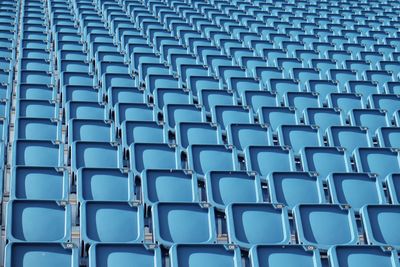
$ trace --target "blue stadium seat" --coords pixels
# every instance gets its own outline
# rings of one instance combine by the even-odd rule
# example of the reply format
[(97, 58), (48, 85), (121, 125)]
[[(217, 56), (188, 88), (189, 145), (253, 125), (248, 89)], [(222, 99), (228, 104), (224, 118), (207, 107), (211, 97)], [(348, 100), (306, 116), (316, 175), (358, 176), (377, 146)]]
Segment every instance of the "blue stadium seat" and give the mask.
[(389, 117), (393, 116), (393, 115), (396, 111), (400, 110), (400, 96), (398, 95), (388, 94), (382, 95), (384, 94), (372, 94), (370, 100), (370, 104), (372, 109), (379, 109), (386, 110)]
[(346, 148), (347, 153), (351, 154), (354, 150), (359, 147), (373, 147), (373, 142), (371, 138), (367, 129), (362, 127), (356, 126), (331, 126), (327, 131), (327, 139), (330, 146), (342, 147)]
[(140, 205), (136, 205), (128, 202), (108, 201), (86, 201), (81, 204), (80, 213), (80, 220), (81, 240), (86, 243), (90, 244), (99, 242), (110, 243), (138, 243), (144, 240), (144, 216), (143, 207)]
[(124, 121), (120, 128), (120, 134), (122, 142), (122, 146), (126, 149), (133, 143), (164, 143), (166, 138), (163, 127), (155, 122), (149, 121)]
[(207, 89), (202, 89), (199, 93), (198, 100), (199, 104), (203, 105), (207, 111), (211, 111), (215, 106), (224, 105), (237, 105), (236, 100), (233, 94), (225, 90)]
[(350, 81), (348, 84), (348, 92), (360, 95), (362, 98), (364, 103), (367, 103), (370, 96), (374, 94), (380, 94), (381, 92), (375, 83), (368, 81)]
[[(358, 243), (358, 232), (354, 212), (350, 209), (338, 205), (326, 204), (302, 204), (295, 207), (293, 211), (296, 222), (296, 227), (298, 239), (302, 244), (315, 246), (325, 250), (334, 245), (354, 245)], [(341, 229), (341, 231), (336, 231), (337, 229)]]
[(141, 266), (153, 266), (158, 267), (162, 266), (162, 258), (160, 248), (156, 246), (152, 247), (142, 244), (122, 244), (98, 243), (91, 246), (89, 250), (89, 267), (106, 267), (104, 266), (113, 267), (122, 266), (128, 264), (133, 263), (137, 264)]
[(242, 100), (243, 106), (247, 106), (251, 108), (254, 113), (257, 113), (258, 109), (262, 107), (274, 107), (279, 105), (278, 100), (276, 94), (268, 91), (262, 91), (251, 90), (243, 92), (242, 96)]
[(385, 204), (386, 202), (382, 185), (376, 175), (368, 173), (332, 173), (327, 179), (333, 203), (345, 205), (350, 205), (353, 210), (358, 213), (363, 206), (369, 204)]
[(46, 85), (36, 85), (24, 84), (20, 84), (17, 86), (16, 93), (16, 99), (38, 100), (50, 100), (48, 101), (54, 100), (55, 96), (55, 92), (54, 88), (49, 87)]
[(382, 127), (377, 130), (377, 135), (378, 141), (381, 147), (385, 147), (400, 148), (400, 129), (396, 127)]
[(291, 147), (295, 154), (298, 154), (301, 149), (305, 147), (320, 146), (324, 146), (323, 136), (321, 134), (317, 126), (299, 125), (281, 125), (278, 129), (277, 133), (280, 144)]
[(152, 207), (153, 231), (155, 240), (168, 247), (174, 244), (213, 244), (216, 240), (216, 234), (214, 209), (198, 203), (181, 203), (159, 202)]
[(339, 147), (307, 147), (301, 150), (301, 157), (304, 171), (315, 172), (319, 177), (321, 179), (325, 181), (328, 175), (334, 172), (351, 172), (351, 165), (348, 158), (346, 157), (344, 149)]
[(61, 88), (62, 104), (63, 108), (67, 102), (70, 101), (80, 101), (95, 102), (99, 102), (100, 98), (100, 95), (98, 90), (94, 89), (94, 87), (92, 86), (67, 85)]
[(341, 112), (344, 117), (347, 117), (349, 112), (353, 109), (363, 109), (365, 108), (365, 104), (362, 99), (362, 96), (360, 95), (348, 93), (349, 94), (343, 93), (336, 93), (328, 95), (328, 106), (332, 108), (338, 108), (342, 111)]
[(140, 174), (143, 170), (148, 169), (180, 169), (180, 162), (178, 152), (178, 148), (167, 144), (145, 143), (134, 143), (129, 147), (130, 167), (136, 174)]
[(400, 205), (365, 205), (361, 210), (361, 215), (365, 231), (366, 238), (367, 244), (385, 246), (389, 245), (397, 249), (400, 247), (400, 238), (398, 228), (398, 222), (400, 215)]
[(241, 171), (212, 171), (206, 174), (206, 186), (207, 198), (212, 206), (213, 205), (218, 209), (224, 211), (227, 206), (232, 203), (255, 203), (263, 201), (260, 178), (256, 174), (251, 174)]
[(249, 171), (253, 171), (262, 176), (266, 176), (273, 172), (286, 171), (295, 171), (295, 164), (292, 152), (289, 147), (271, 146), (248, 146), (245, 150), (246, 169)]
[(154, 92), (154, 102), (156, 106), (159, 110), (162, 110), (164, 106), (168, 105), (169, 104), (191, 104), (192, 100), (192, 98), (190, 94), (178, 88), (177, 89), (167, 88), (157, 88)]
[(108, 168), (122, 168), (122, 154), (121, 147), (114, 144), (108, 142), (86, 141), (75, 141), (71, 146), (71, 167), (73, 171), (76, 171), (83, 167)]
[(223, 144), (221, 132), (219, 126), (211, 123), (182, 122), (177, 124), (175, 128), (176, 142), (179, 145), (186, 148), (190, 145), (199, 144), (205, 144), (210, 145)]
[(224, 245), (220, 244), (212, 244), (208, 245), (206, 244), (202, 245), (198, 244), (177, 244), (172, 246), (169, 252), (169, 256), (171, 260), (171, 266), (183, 266), (200, 267), (205, 265), (211, 267), (217, 267), (221, 266), (232, 267), (242, 267), (241, 255), (239, 247), (228, 248)]
[(155, 118), (155, 112), (152, 107), (151, 107), (146, 104), (134, 103), (136, 104), (128, 103), (117, 103), (114, 108), (115, 123), (117, 127), (121, 127), (119, 126), (125, 121), (153, 121)]
[(103, 120), (108, 119), (107, 115), (108, 116), (106, 107), (94, 102), (76, 101), (68, 101), (70, 102), (66, 103), (65, 110), (65, 121), (69, 121), (71, 119), (77, 119), (98, 120)]
[(346, 266), (351, 267), (363, 266), (367, 267), (382, 266), (395, 267), (399, 266), (396, 254), (394, 250), (386, 249), (383, 247), (378, 246), (358, 245), (357, 246), (353, 245), (354, 246), (335, 246), (329, 249), (328, 253), (329, 257), (329, 261), (332, 267)]
[[(16, 108), (16, 116), (19, 117), (42, 118), (54, 119), (58, 119), (58, 104), (52, 103), (50, 101), (46, 100), (26, 100), (20, 99), (22, 100), (17, 101)], [(4, 116), (5, 111), (4, 110), (0, 116)]]
[(363, 110), (365, 109), (353, 109), (350, 113), (350, 123), (355, 126), (359, 126), (366, 127), (371, 135), (371, 136), (375, 136), (376, 130), (380, 127), (391, 126), (389, 119), (385, 110), (375, 109)]
[[(61, 143), (58, 144), (51, 141), (37, 140), (15, 140), (13, 144), (13, 160), (12, 162), (13, 166), (32, 166), (55, 167), (63, 167), (64, 163), (64, 159), (63, 144)], [(1, 153), (4, 154), (4, 152)]]
[(142, 185), (143, 198), (146, 204), (152, 205), (158, 202), (198, 202), (198, 183), (196, 175), (187, 171), (179, 170), (151, 170), (147, 169), (142, 173), (141, 180), (142, 180), (141, 187)]
[(68, 200), (69, 185), (68, 170), (57, 169), (53, 167), (43, 167), (21, 166), (15, 166), (11, 172), (12, 174), (10, 182), (10, 195), (11, 199), (47, 200)]
[(266, 125), (270, 127), (272, 131), (276, 131), (279, 126), (282, 125), (296, 125), (298, 120), (296, 114), (295, 110), (294, 108), (282, 107), (263, 107), (258, 110), (258, 114), (260, 122), (261, 123)]
[(319, 99), (321, 107), (326, 101), (328, 95), (334, 93), (339, 93), (339, 89), (337, 84), (332, 81), (326, 80), (313, 80), (309, 81), (309, 86), (308, 91), (313, 92), (311, 93), (316, 93), (319, 95)]
[(237, 152), (235, 148), (222, 145), (190, 145), (188, 148), (188, 169), (192, 170), (200, 175), (206, 175), (210, 171), (232, 171), (239, 170), (239, 164), (238, 159)]
[(285, 205), (291, 210), (298, 204), (305, 203), (314, 204), (325, 203), (325, 198), (322, 181), (314, 173), (304, 172), (273, 172), (267, 177), (269, 193), (272, 203), (280, 203)]
[(292, 107), (296, 108), (296, 110), (300, 116), (306, 108), (318, 108), (320, 103), (318, 97), (318, 95), (314, 93), (304, 92), (287, 92), (284, 96), (284, 102), (285, 106)]
[(107, 95), (107, 100), (110, 106), (114, 106), (118, 103), (146, 103), (146, 96), (143, 92), (136, 88), (128, 87), (118, 87), (112, 86), (108, 88)]
[(212, 116), (212, 122), (216, 123), (220, 125), (221, 129), (225, 130), (230, 124), (237, 123), (252, 123), (254, 122), (254, 118), (252, 113), (247, 109), (240, 106), (229, 106), (215, 105), (211, 112)]
[(68, 143), (71, 144), (76, 141), (88, 141), (109, 142), (113, 142), (116, 136), (114, 124), (112, 123), (101, 120), (74, 119), (71, 119), (68, 124)]
[(389, 194), (389, 197), (391, 201), (391, 203), (398, 204), (400, 203), (400, 175), (396, 173), (392, 174), (389, 174), (386, 179), (386, 182)]
[(318, 126), (321, 133), (325, 133), (327, 129), (331, 126), (339, 126), (344, 124), (342, 119), (340, 110), (339, 110), (332, 108), (306, 108), (304, 112), (304, 121), (306, 125), (316, 125)]
[(70, 240), (71, 236), (71, 207), (69, 204), (48, 200), (11, 200), (7, 206), (7, 216), (6, 229), (7, 239), (11, 241), (34, 242), (66, 242)]
[(396, 149), (386, 148), (357, 148), (354, 152), (354, 158), (357, 168), (358, 172), (368, 172), (377, 174), (380, 180), (384, 180), (387, 175), (394, 173), (399, 172), (400, 168), (399, 153)]
[(227, 130), (227, 138), (228, 144), (233, 146), (240, 151), (244, 151), (247, 146), (252, 145), (257, 145), (266, 146), (273, 145), (273, 139), (272, 134), (269, 128), (263, 125), (251, 124), (244, 123), (246, 124), (230, 124)]
[(25, 118), (21, 117), (15, 121), (15, 132), (18, 139), (39, 140), (60, 141), (62, 140), (61, 129), (61, 124), (58, 122), (50, 119), (34, 118)]
[[(280, 205), (261, 203), (236, 203), (234, 204), (230, 204), (226, 209), (228, 236), (230, 242), (248, 249), (254, 245), (275, 244), (290, 244), (290, 229), (289, 225), (288, 212), (286, 208)], [(269, 225), (269, 227), (264, 226)]]
[(5, 259), (5, 267), (12, 267), (35, 266), (50, 267), (54, 266), (65, 267), (79, 267), (79, 249), (71, 244), (60, 243), (32, 242), (11, 242), (6, 246)]
[(249, 256), (252, 266), (258, 266), (262, 267), (273, 266), (293, 266), (322, 267), (321, 259), (319, 250), (315, 248), (306, 247), (299, 245), (257, 245), (252, 247), (250, 251)]
[(174, 128), (178, 124), (182, 122), (206, 122), (205, 113), (203, 108), (192, 104), (167, 104), (163, 110), (164, 120), (170, 128)]
[(78, 200), (81, 202), (88, 200), (105, 201), (130, 201), (134, 199), (134, 180), (131, 172), (125, 173), (120, 169), (104, 168), (100, 167), (98, 168), (83, 168), (79, 169), (76, 175)]

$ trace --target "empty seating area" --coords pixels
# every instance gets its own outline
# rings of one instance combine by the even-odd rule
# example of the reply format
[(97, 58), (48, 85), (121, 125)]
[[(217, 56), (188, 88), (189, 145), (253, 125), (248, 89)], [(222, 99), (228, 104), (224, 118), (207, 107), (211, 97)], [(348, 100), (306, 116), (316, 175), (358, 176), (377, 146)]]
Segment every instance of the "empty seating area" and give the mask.
[(10, 267), (102, 267), (138, 266), (195, 267), (246, 266), (329, 267), (400, 267), (400, 2), (396, 0), (13, 0), (0, 0), (0, 186), (2, 218), (1, 266)]

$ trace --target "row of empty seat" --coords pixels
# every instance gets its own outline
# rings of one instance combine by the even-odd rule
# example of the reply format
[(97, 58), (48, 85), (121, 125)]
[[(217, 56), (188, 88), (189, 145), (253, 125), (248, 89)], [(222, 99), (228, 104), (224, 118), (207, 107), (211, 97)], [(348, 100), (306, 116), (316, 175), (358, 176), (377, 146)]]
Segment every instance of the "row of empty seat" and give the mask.
[(3, 202), (6, 211), (2, 225), (5, 230), (4, 266), (142, 266), (311, 266), (318, 267), (399, 266), (400, 236), (397, 222), (400, 218), (400, 42), (399, 25), (400, 3), (391, 0), (373, 1), (210, 0), (0, 0), (0, 160)]

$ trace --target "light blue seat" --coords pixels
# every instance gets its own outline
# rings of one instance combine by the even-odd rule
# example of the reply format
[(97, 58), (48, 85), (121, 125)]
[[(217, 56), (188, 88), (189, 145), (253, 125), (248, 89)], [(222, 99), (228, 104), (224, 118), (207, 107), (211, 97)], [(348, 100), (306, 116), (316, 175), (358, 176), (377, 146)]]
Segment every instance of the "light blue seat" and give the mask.
[(175, 89), (171, 88), (157, 88), (154, 92), (154, 102), (156, 106), (159, 110), (163, 110), (161, 109), (168, 104), (189, 104), (192, 102), (191, 95), (183, 90), (178, 88)]
[(208, 111), (212, 110), (215, 106), (224, 105), (236, 105), (236, 100), (233, 94), (225, 90), (205, 89), (201, 89), (203, 90), (199, 91), (199, 95), (198, 99), (199, 104), (203, 105), (206, 110)]
[(113, 267), (124, 266), (128, 264), (134, 263), (140, 266), (147, 266), (162, 267), (162, 257), (161, 253), (160, 248), (155, 246), (150, 248), (149, 246), (141, 244), (106, 244), (98, 243), (91, 246), (89, 250), (89, 267)]
[(103, 120), (108, 119), (107, 109), (106, 107), (95, 102), (75, 101), (68, 101), (70, 102), (66, 103), (65, 110), (65, 121), (68, 121), (72, 119), (77, 119), (98, 120)]
[(155, 241), (157, 241), (168, 248), (174, 244), (213, 244), (216, 240), (215, 216), (213, 208), (197, 203), (183, 203), (159, 202), (152, 207), (153, 230)]
[(332, 200), (334, 204), (350, 205), (353, 210), (358, 213), (363, 206), (369, 204), (385, 204), (386, 202), (384, 192), (380, 181), (376, 175), (365, 173), (332, 173), (327, 179)]
[(108, 201), (85, 201), (81, 204), (80, 213), (80, 221), (81, 241), (87, 244), (91, 244), (99, 242), (104, 243), (138, 243), (144, 240), (144, 217), (143, 206), (133, 204), (128, 202)]
[(145, 103), (147, 102), (146, 97), (146, 95), (136, 87), (126, 87), (118, 86), (120, 87), (112, 86), (108, 88), (107, 94), (107, 98), (109, 105), (113, 107), (114, 106), (118, 103)]
[(389, 117), (393, 116), (394, 113), (398, 110), (400, 110), (400, 97), (399, 95), (389, 94), (372, 94), (370, 100), (371, 108), (374, 109), (379, 109), (386, 110)]
[(332, 108), (340, 109), (343, 116), (346, 118), (352, 109), (363, 109), (365, 108), (365, 104), (362, 99), (362, 96), (360, 95), (348, 93), (334, 93), (329, 95), (328, 96), (328, 106)]
[(398, 204), (400, 204), (400, 174), (395, 173), (387, 176), (386, 181), (387, 186), (391, 203)]
[(400, 233), (398, 230), (399, 226), (398, 222), (400, 218), (400, 205), (366, 205), (361, 210), (361, 216), (365, 231), (366, 238), (367, 244), (374, 245), (387, 246), (391, 246), (395, 249), (399, 249), (400, 245)]
[(47, 200), (68, 200), (69, 184), (68, 171), (51, 167), (43, 167), (21, 166), (16, 166), (11, 170), (10, 193), (11, 199)]
[(331, 126), (327, 131), (327, 137), (329, 145), (332, 146), (342, 147), (346, 148), (346, 152), (350, 155), (356, 148), (361, 147), (373, 147), (373, 142), (371, 138), (367, 129), (362, 127), (356, 126)]
[(346, 156), (344, 149), (339, 147), (306, 147), (301, 150), (301, 157), (304, 171), (315, 172), (319, 177), (321, 179), (325, 181), (328, 175), (334, 172), (352, 172), (351, 165), (349, 160)]
[(229, 124), (227, 131), (227, 136), (228, 144), (233, 146), (240, 151), (244, 151), (247, 146), (251, 145), (255, 145), (266, 146), (273, 145), (273, 139), (272, 134), (270, 129), (264, 125), (251, 124), (247, 123), (242, 123), (240, 124)]
[(18, 84), (16, 91), (16, 97), (17, 99), (38, 100), (46, 100), (50, 101), (54, 99), (55, 97), (55, 92), (54, 88), (49, 87), (46, 85), (38, 85), (22, 84)]
[(222, 266), (227, 267), (242, 267), (242, 263), (240, 253), (240, 249), (237, 247), (233, 248), (229, 248), (225, 245), (219, 244), (203, 245), (197, 244), (189, 245), (191, 244), (176, 244), (171, 247), (169, 254), (171, 261), (171, 266), (183, 266), (200, 267), (204, 266), (213, 267), (218, 267)]
[(163, 110), (164, 120), (170, 128), (174, 128), (178, 124), (182, 122), (206, 122), (204, 109), (195, 105), (191, 104), (183, 105), (185, 104), (167, 104)]
[(66, 242), (70, 240), (71, 236), (71, 207), (69, 204), (48, 200), (11, 200), (7, 206), (7, 220), (6, 229), (7, 239), (11, 241), (34, 242)]
[(109, 73), (105, 73), (101, 78), (102, 92), (106, 92), (112, 87), (127, 87), (134, 88), (138, 86), (137, 82), (135, 79), (134, 80), (130, 74), (114, 73), (115, 74)]
[(200, 175), (206, 175), (210, 171), (234, 171), (239, 169), (239, 164), (236, 149), (222, 145), (190, 145), (188, 148), (188, 168), (193, 171)]
[(280, 205), (269, 204), (265, 203), (237, 203), (235, 204), (230, 204), (226, 209), (227, 225), (229, 242), (236, 244), (243, 248), (250, 249), (253, 245), (274, 244), (290, 244), (290, 229), (289, 225), (288, 212), (286, 208)]
[(19, 117), (42, 118), (55, 119), (59, 118), (58, 117), (58, 104), (51, 103), (50, 101), (44, 100), (24, 100), (20, 99), (22, 100), (17, 101), (16, 108), (16, 116)]
[(71, 147), (71, 167), (73, 171), (77, 171), (82, 167), (109, 168), (122, 168), (122, 154), (121, 147), (108, 142), (86, 141), (75, 141)]
[(348, 92), (360, 95), (362, 98), (364, 103), (367, 103), (369, 97), (373, 94), (379, 94), (380, 92), (377, 85), (374, 83), (370, 81), (350, 81), (348, 84)]
[(61, 91), (62, 97), (62, 106), (64, 107), (66, 102), (71, 101), (80, 101), (95, 102), (99, 102), (100, 98), (100, 95), (98, 90), (97, 90), (92, 86), (82, 85), (84, 86), (76, 85), (66, 85), (61, 88), (62, 92)]
[(252, 247), (250, 251), (249, 256), (252, 266), (266, 267), (271, 266), (304, 267), (322, 267), (319, 250), (316, 248), (310, 248), (299, 245), (257, 245)]
[(290, 79), (271, 79), (270, 81), (271, 87), (269, 91), (270, 91), (282, 97), (285, 93), (290, 92), (299, 92), (305, 89), (300, 86), (300, 82), (296, 80)]
[(290, 107), (294, 107), (298, 113), (300, 116), (306, 108), (316, 108), (320, 107), (319, 102), (318, 95), (314, 93), (304, 92), (287, 92), (284, 96), (284, 102), (285, 106)]
[(351, 81), (357, 81), (357, 74), (355, 71), (346, 69), (331, 69), (329, 72), (330, 81), (331, 80), (337, 82), (340, 89), (343, 92), (348, 88), (350, 80)]
[(285, 205), (291, 210), (297, 205), (303, 203), (316, 204), (325, 203), (325, 198), (322, 181), (314, 173), (304, 172), (272, 172), (267, 178), (270, 198), (272, 203), (280, 203)]
[(337, 83), (327, 80), (313, 80), (309, 81), (309, 86), (308, 91), (312, 92), (313, 93), (317, 93), (319, 96), (320, 105), (325, 103), (328, 95), (332, 93), (339, 93), (339, 89)]
[(55, 167), (63, 167), (64, 159), (63, 144), (61, 143), (58, 144), (51, 141), (37, 140), (16, 140), (13, 144), (13, 166), (32, 166)]
[(313, 68), (294, 68), (293, 71), (293, 78), (299, 82), (303, 91), (305, 91), (308, 86), (309, 86), (309, 81), (314, 80), (319, 80), (320, 78), (320, 74), (318, 70)]
[(198, 189), (198, 183), (196, 175), (192, 173), (180, 170), (163, 170), (147, 169), (142, 172), (141, 181), (142, 179), (142, 190), (143, 198), (146, 204), (153, 205), (158, 202), (199, 202)]
[(271, 128), (272, 131), (276, 131), (279, 126), (282, 125), (296, 125), (298, 120), (297, 117), (296, 113), (294, 108), (280, 107), (263, 107), (258, 110), (258, 114), (259, 118), (261, 124), (264, 124)]
[(353, 154), (355, 162), (358, 172), (368, 172), (377, 174), (379, 179), (382, 181), (384, 180), (386, 176), (392, 173), (400, 172), (400, 162), (399, 151), (395, 149), (387, 148), (357, 148)]
[(43, 140), (56, 141), (60, 141), (62, 136), (61, 135), (61, 124), (58, 122), (50, 119), (34, 118), (24, 118), (20, 117), (20, 118), (16, 120), (15, 127), (15, 132), (18, 139)]
[(306, 108), (304, 112), (304, 121), (306, 125), (316, 125), (318, 126), (321, 133), (325, 133), (329, 126), (340, 126), (344, 124), (342, 119), (340, 110), (335, 109), (331, 108)]
[(47, 243), (25, 242), (11, 242), (6, 246), (5, 259), (5, 267), (17, 267), (34, 266), (51, 267), (55, 266), (64, 267), (79, 267), (79, 249), (73, 246), (69, 247), (66, 247), (65, 243)]
[(119, 126), (125, 121), (154, 121), (155, 117), (155, 112), (152, 107), (151, 107), (146, 104), (134, 103), (136, 104), (128, 103), (117, 103), (114, 108), (115, 123), (117, 127), (121, 127)]
[(232, 203), (258, 203), (263, 201), (261, 186), (261, 182), (259, 176), (241, 171), (212, 171), (206, 174), (206, 186), (207, 198), (211, 205), (215, 206), (218, 209), (224, 211), (227, 206)]
[(189, 145), (200, 144), (210, 145), (223, 144), (221, 132), (218, 125), (207, 123), (186, 122), (182, 122), (177, 124), (175, 128), (176, 142), (179, 145), (185, 148), (187, 148)]
[(377, 135), (378, 141), (381, 147), (385, 147), (400, 148), (400, 129), (396, 127), (382, 127), (377, 130)]
[(246, 167), (247, 171), (253, 171), (260, 175), (264, 177), (268, 175), (273, 172), (282, 171), (295, 171), (295, 164), (292, 152), (289, 147), (273, 146), (248, 146), (245, 150), (245, 155)]
[(254, 119), (253, 115), (249, 110), (244, 108), (240, 106), (226, 106), (216, 105), (212, 110), (212, 122), (216, 123), (220, 125), (221, 129), (225, 130), (230, 124), (237, 123), (253, 123)]
[(274, 107), (279, 105), (278, 100), (276, 94), (273, 93), (268, 91), (263, 91), (249, 90), (242, 93), (242, 101), (244, 106), (248, 106), (252, 108), (253, 113), (255, 113), (262, 107), (267, 107), (269, 106)]
[[(354, 245), (358, 243), (358, 232), (354, 212), (350, 209), (338, 205), (328, 204), (301, 204), (296, 206), (293, 211), (296, 222), (296, 230), (298, 239), (302, 244), (315, 246), (321, 249), (326, 250), (335, 245)], [(340, 232), (336, 230), (340, 228)]]
[(102, 167), (96, 168), (81, 168), (76, 175), (78, 200), (81, 202), (88, 200), (105, 201), (130, 201), (134, 199), (134, 191), (135, 189), (133, 176), (131, 172), (125, 173), (120, 169), (103, 168)]
[(281, 145), (290, 146), (296, 155), (301, 149), (305, 147), (316, 146), (324, 146), (323, 137), (320, 132), (317, 126), (299, 125), (281, 125), (278, 129), (277, 133), (279, 141)]
[(356, 267), (360, 266), (369, 267), (381, 266), (394, 267), (398, 267), (399, 263), (395, 250), (389, 250), (383, 247), (378, 246), (358, 245), (357, 246), (353, 245), (354, 246), (335, 246), (329, 249), (328, 253), (329, 257), (329, 261), (332, 267), (339, 267), (343, 266), (350, 267)]
[(180, 169), (180, 160), (178, 160), (178, 149), (175, 147), (167, 144), (145, 143), (133, 143), (129, 148), (129, 153), (130, 167), (136, 174), (140, 174), (143, 170), (148, 169)]
[(109, 142), (113, 142), (115, 138), (115, 128), (113, 122), (108, 122), (101, 120), (74, 119), (71, 119), (68, 124), (68, 143), (71, 144), (75, 141), (90, 141)]
[(124, 121), (121, 126), (120, 131), (121, 138), (123, 147), (127, 149), (131, 144), (136, 143), (165, 143), (166, 138), (163, 127), (155, 122), (149, 121)]

